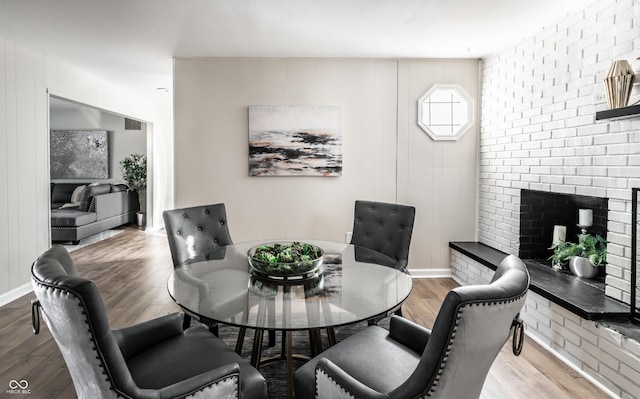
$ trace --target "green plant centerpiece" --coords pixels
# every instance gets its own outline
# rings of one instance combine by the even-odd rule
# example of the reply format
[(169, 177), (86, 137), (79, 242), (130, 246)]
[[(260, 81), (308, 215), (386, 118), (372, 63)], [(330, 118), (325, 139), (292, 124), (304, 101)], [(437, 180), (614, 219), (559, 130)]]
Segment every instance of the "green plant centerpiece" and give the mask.
[[(553, 265), (564, 265), (568, 264), (571, 271), (580, 277), (594, 277), (598, 272), (598, 267), (602, 265), (606, 262), (607, 250), (607, 241), (602, 237), (598, 235), (594, 236), (590, 234), (578, 234), (578, 243), (566, 242), (560, 242), (551, 247), (554, 252), (549, 258)], [(590, 271), (589, 266), (594, 269)]]
[(252, 248), (248, 251), (248, 257), (251, 267), (260, 274), (275, 277), (288, 277), (299, 276), (315, 272), (321, 266), (324, 252), (321, 248), (311, 244), (294, 241), (292, 242), (278, 242), (258, 245)]

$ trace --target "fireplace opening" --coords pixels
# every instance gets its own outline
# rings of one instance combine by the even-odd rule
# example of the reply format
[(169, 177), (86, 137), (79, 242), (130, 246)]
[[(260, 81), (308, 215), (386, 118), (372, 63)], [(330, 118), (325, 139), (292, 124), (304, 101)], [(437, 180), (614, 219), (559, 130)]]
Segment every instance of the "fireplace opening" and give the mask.
[[(519, 254), (520, 258), (533, 260), (550, 266), (549, 258), (553, 252), (550, 248), (552, 246), (554, 226), (566, 226), (566, 241), (577, 242), (580, 229), (578, 225), (580, 209), (591, 209), (593, 216), (592, 226), (586, 229), (588, 234), (602, 236), (605, 240), (607, 236), (608, 208), (608, 198), (555, 193), (521, 189)], [(604, 277), (605, 271), (601, 271), (600, 275)]]
[[(609, 198), (556, 193), (522, 189), (520, 204), (519, 256), (528, 267), (531, 278), (531, 291), (587, 320), (615, 321), (618, 329), (625, 328), (625, 337), (631, 332), (640, 337), (636, 327), (628, 328), (624, 324), (631, 314), (629, 305), (618, 298), (607, 295), (607, 275), (607, 265), (598, 268), (600, 274), (593, 278), (579, 277), (567, 269), (558, 270), (551, 267), (551, 262), (547, 259), (554, 253), (550, 248), (554, 239), (554, 226), (566, 226), (565, 240), (576, 243), (581, 230), (579, 226), (580, 215), (591, 214), (591, 225), (587, 229), (588, 234), (601, 236), (606, 240), (608, 234)], [(504, 257), (504, 253), (481, 243), (468, 242), (450, 243), (450, 247), (490, 267), (497, 266)], [(639, 201), (634, 207), (633, 214), (640, 226), (640, 217), (637, 211)], [(620, 267), (612, 263), (610, 272), (614, 272)], [(633, 194), (636, 200), (640, 189)], [(461, 273), (467, 273), (461, 264)], [(636, 237), (634, 233), (632, 240)]]

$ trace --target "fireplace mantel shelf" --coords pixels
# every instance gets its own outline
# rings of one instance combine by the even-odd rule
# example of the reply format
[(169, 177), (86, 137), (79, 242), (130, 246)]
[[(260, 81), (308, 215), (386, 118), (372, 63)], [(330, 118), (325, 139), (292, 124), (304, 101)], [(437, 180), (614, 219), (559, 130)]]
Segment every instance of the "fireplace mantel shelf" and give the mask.
[[(629, 306), (606, 296), (603, 288), (570, 274), (556, 271), (547, 266), (535, 261), (525, 261), (531, 277), (530, 289), (538, 294), (581, 317), (588, 320), (615, 320), (629, 317), (630, 313)], [(507, 254), (478, 242), (450, 242), (449, 247), (469, 257), (495, 271), (499, 264)]]
[(596, 112), (596, 121), (611, 120), (618, 120), (623, 119), (636, 118), (640, 117), (640, 105), (633, 105), (624, 107), (605, 110)]

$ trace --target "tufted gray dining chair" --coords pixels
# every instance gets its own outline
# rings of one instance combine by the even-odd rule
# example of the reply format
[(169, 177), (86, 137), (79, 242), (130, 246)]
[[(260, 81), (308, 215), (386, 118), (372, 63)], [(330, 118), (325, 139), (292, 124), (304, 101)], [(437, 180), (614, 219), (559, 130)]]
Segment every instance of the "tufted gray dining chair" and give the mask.
[[(189, 259), (207, 252), (213, 249), (233, 244), (228, 228), (225, 205), (222, 203), (163, 211), (163, 217), (174, 268)], [(189, 326), (192, 318), (198, 318), (194, 315), (185, 313), (185, 328)], [(214, 324), (209, 326), (210, 330), (216, 335), (218, 334), (218, 326)]]
[[(163, 217), (174, 268), (190, 258), (205, 254), (213, 249), (233, 244), (228, 227), (225, 203), (206, 205), (163, 211)], [(246, 330), (241, 327), (237, 350), (240, 351)], [(196, 315), (185, 313), (185, 328), (189, 326), (191, 318), (199, 319)], [(273, 346), (275, 342), (275, 331), (269, 331), (269, 345)], [(208, 327), (213, 334), (218, 335), (218, 327), (215, 323)]]
[(447, 294), (431, 331), (401, 317), (392, 316), (389, 331), (377, 326), (372, 326), (345, 339), (314, 358), (297, 370), (294, 376), (296, 398), (416, 398), (421, 397), (467, 399), (478, 399), (488, 372), (496, 357), (512, 333), (515, 338), (522, 338), (521, 322), (518, 315), (524, 304), (529, 284), (529, 276), (527, 268), (519, 258), (510, 255), (501, 262), (490, 284), (460, 287), (453, 289)]
[(358, 200), (355, 202), (354, 217), (351, 244), (371, 249), (384, 254), (396, 260), (403, 266), (407, 266), (412, 233), (415, 216), (415, 210), (413, 206), (389, 203)]
[[(354, 217), (351, 244), (373, 250), (388, 256), (400, 263), (403, 267), (407, 267), (411, 240), (415, 216), (415, 207), (408, 205), (358, 200), (355, 202)], [(397, 308), (396, 315), (402, 315), (401, 308)]]
[(163, 217), (174, 267), (197, 255), (203, 254), (215, 248), (233, 244), (228, 228), (225, 204), (219, 204), (207, 205), (163, 211)]
[(57, 245), (42, 254), (32, 265), (32, 283), (44, 319), (63, 356), (73, 381), (77, 396), (82, 399), (107, 398), (219, 398), (223, 397), (266, 398), (266, 386), (264, 378), (259, 372), (216, 337), (211, 334), (202, 326), (195, 326), (183, 331), (181, 315), (174, 313), (114, 331), (110, 329), (105, 306), (96, 285), (91, 281), (78, 276), (77, 269), (65, 248)]

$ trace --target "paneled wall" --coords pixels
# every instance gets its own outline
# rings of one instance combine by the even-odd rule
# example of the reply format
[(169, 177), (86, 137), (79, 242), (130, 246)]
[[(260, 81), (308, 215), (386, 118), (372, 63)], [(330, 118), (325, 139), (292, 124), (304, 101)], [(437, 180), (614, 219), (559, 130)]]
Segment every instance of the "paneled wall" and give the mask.
[[(433, 83), (459, 83), (476, 99), (478, 90), (478, 60), (305, 59), (175, 59), (175, 207), (222, 202), (226, 204), (232, 238), (237, 241), (271, 238), (310, 238), (344, 241), (346, 232), (352, 229), (354, 200), (361, 199), (414, 204), (417, 210), (409, 265), (415, 273), (427, 275), (449, 274), (448, 240), (474, 239), (475, 214), (476, 128), (472, 129), (458, 142), (433, 142), (417, 125), (417, 100)], [(336, 105), (342, 108), (343, 174), (339, 177), (248, 177), (248, 105)]]
[(45, 60), (43, 56), (0, 37), (0, 224), (0, 295), (25, 284), (29, 281), (29, 268), (39, 251), (48, 248), (48, 210), (46, 206), (49, 197), (48, 190), (48, 142), (41, 139), (47, 130), (47, 103), (44, 83), (45, 77)]
[(640, 29), (640, 5), (634, 0), (602, 0), (545, 28), (533, 36), (484, 61), (482, 73), (482, 119), (480, 142), (479, 197), (479, 238), (481, 242), (508, 253), (518, 254), (520, 189), (526, 189), (609, 198), (608, 234), (607, 296), (630, 303), (631, 188), (640, 186), (640, 119), (596, 122), (595, 112), (606, 107), (602, 82), (612, 62), (618, 59), (628, 59), (636, 71), (640, 69), (640, 62), (634, 59), (638, 56)]
[[(458, 84), (472, 97), (478, 107), (478, 60), (404, 60), (399, 62), (399, 75), (398, 128), (399, 144), (396, 156), (399, 167), (397, 178), (399, 196), (408, 198), (417, 207), (415, 227), (410, 262), (416, 261), (415, 266), (449, 270), (449, 241), (475, 241), (477, 170), (477, 123), (457, 141), (433, 141), (417, 124), (417, 101), (434, 83)], [(478, 121), (478, 112), (474, 112), (475, 120)], [(438, 273), (426, 273), (426, 275), (442, 275)]]
[[(160, 210), (172, 201), (172, 159), (171, 152), (172, 118), (170, 98), (157, 98), (155, 93), (149, 94), (125, 87), (112, 77), (107, 79), (80, 69), (75, 66), (37, 52), (0, 36), (0, 305), (30, 290), (30, 266), (37, 256), (50, 246), (49, 218), (49, 179), (48, 152), (49, 144), (48, 121), (48, 93), (149, 122), (153, 129), (152, 158), (152, 170), (155, 210)], [(153, 159), (159, 160), (157, 168)]]

